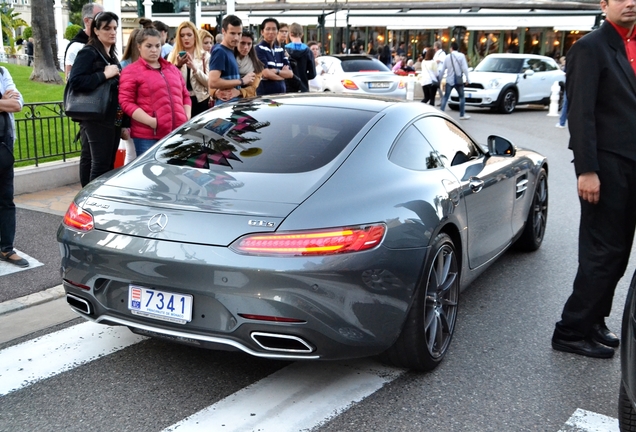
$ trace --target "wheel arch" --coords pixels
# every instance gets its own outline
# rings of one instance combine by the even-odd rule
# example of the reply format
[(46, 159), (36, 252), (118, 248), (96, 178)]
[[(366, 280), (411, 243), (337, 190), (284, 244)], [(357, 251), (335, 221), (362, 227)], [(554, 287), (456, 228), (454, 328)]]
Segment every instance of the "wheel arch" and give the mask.
[(519, 98), (519, 91), (515, 83), (509, 83), (505, 85), (504, 86), (499, 93), (497, 100), (496, 106), (500, 105), (504, 95), (509, 89), (512, 89), (515, 93), (517, 97), (517, 101)]
[(448, 235), (451, 239), (455, 248), (457, 256), (460, 272), (463, 267), (463, 247), (461, 239), (461, 235), (459, 230), (457, 226), (453, 223), (449, 222), (442, 227), (437, 234), (444, 233)]

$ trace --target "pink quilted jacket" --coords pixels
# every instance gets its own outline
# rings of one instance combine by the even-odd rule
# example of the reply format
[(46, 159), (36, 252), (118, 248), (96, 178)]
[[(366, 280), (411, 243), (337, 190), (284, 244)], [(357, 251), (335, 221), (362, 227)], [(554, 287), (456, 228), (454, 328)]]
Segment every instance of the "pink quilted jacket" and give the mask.
[[(191, 105), (191, 100), (183, 78), (180, 71), (173, 65), (162, 58), (159, 58), (161, 70), (154, 69), (140, 57), (137, 61), (125, 67), (122, 71), (119, 83), (119, 102), (124, 112), (131, 117), (131, 134), (132, 138), (155, 139), (161, 139), (183, 124), (187, 121), (184, 105)], [(157, 130), (153, 129), (146, 125), (132, 119), (132, 113), (140, 108), (150, 115), (157, 118)]]

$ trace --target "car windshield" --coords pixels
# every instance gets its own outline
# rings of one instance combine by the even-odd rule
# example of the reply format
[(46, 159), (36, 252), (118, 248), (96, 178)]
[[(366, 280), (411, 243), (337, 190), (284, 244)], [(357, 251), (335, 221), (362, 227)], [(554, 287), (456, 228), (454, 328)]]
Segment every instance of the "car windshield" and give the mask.
[(389, 71), (388, 67), (381, 62), (377, 59), (365, 57), (356, 57), (354, 58), (345, 58), (341, 59), (341, 65), (344, 72), (385, 72)]
[(491, 57), (487, 57), (479, 63), (474, 71), (485, 72), (514, 73), (520, 73), (523, 63), (523, 58), (513, 58)]
[(261, 173), (293, 173), (315, 170), (333, 160), (376, 113), (369, 111), (275, 102), (272, 98), (242, 102), (210, 111), (188, 123), (166, 139), (156, 152), (155, 157), (163, 163), (207, 169), (217, 169)]

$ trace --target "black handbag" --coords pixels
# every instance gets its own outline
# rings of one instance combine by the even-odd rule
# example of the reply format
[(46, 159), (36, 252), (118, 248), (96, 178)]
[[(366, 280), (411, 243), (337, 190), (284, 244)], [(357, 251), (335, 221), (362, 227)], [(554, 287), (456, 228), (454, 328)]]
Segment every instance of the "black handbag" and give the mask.
[[(64, 93), (64, 110), (66, 115), (75, 121), (96, 120), (103, 120), (107, 115), (108, 110), (111, 105), (113, 94), (112, 90), (112, 85), (116, 83), (116, 79), (108, 79), (93, 90), (87, 91), (83, 91), (73, 90), (69, 84), (66, 85)], [(107, 64), (110, 64), (98, 50), (97, 50)]]

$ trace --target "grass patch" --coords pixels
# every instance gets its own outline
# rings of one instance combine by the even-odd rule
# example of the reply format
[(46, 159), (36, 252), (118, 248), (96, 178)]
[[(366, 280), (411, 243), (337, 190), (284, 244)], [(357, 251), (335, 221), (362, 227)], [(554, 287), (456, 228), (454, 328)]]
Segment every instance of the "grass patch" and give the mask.
[[(49, 161), (61, 160), (65, 153), (67, 158), (79, 156), (80, 144), (73, 141), (80, 125), (60, 114), (60, 106), (53, 104), (48, 104), (42, 106), (26, 107), (19, 113), (15, 113), (16, 123), (16, 138), (14, 152), (16, 160), (16, 166), (26, 166)], [(29, 79), (32, 72), (32, 67), (3, 63), (1, 64), (9, 71), (17, 88), (23, 96), (25, 104), (30, 104), (46, 102), (59, 102), (63, 101), (64, 85), (34, 82)], [(62, 79), (64, 74), (60, 72)]]
[[(32, 72), (32, 67), (24, 66), (6, 63), (0, 64), (5, 67), (10, 73), (16, 86), (23, 96), (25, 103), (63, 101), (64, 85), (42, 83), (31, 81), (29, 78)], [(64, 74), (60, 71), (60, 76), (64, 79)]]

